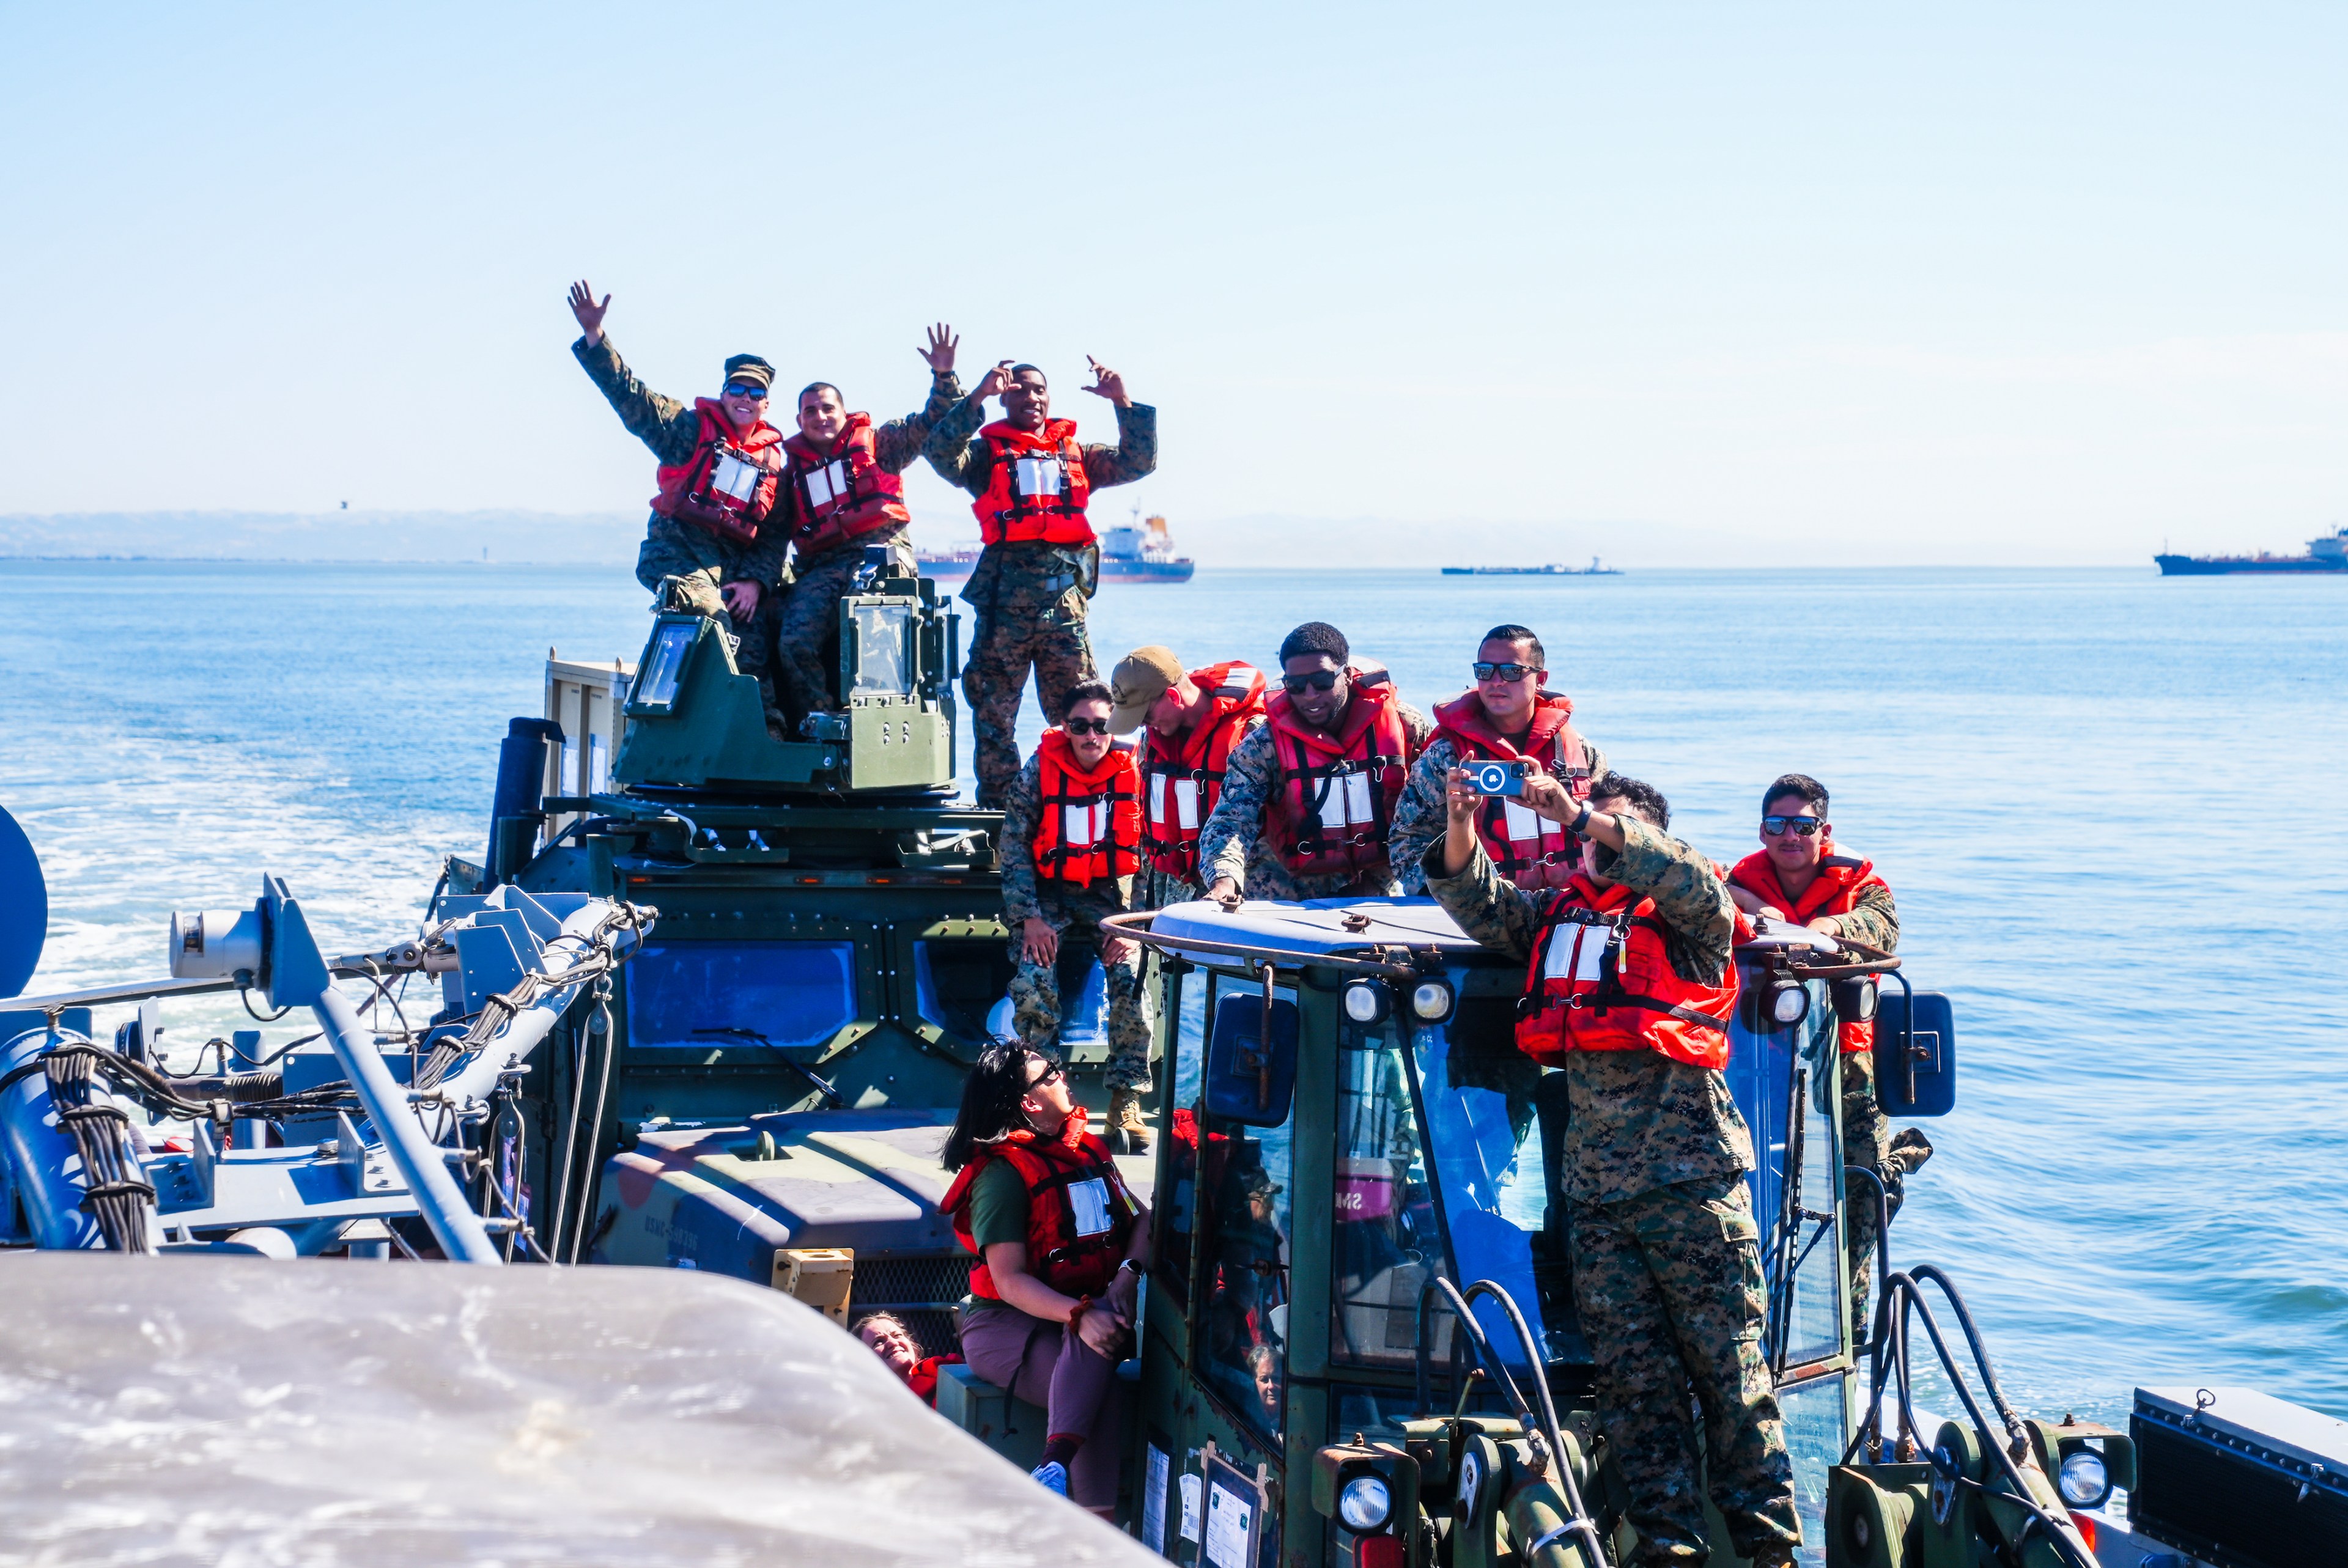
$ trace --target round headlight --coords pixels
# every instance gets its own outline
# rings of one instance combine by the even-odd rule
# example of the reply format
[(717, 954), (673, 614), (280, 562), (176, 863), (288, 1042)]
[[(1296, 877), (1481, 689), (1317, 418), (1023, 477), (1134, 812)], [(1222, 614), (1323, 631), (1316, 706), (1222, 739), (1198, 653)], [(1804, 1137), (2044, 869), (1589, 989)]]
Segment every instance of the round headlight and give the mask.
[(1453, 992), (1448, 983), (1438, 979), (1426, 979), (1418, 982), (1410, 992), (1410, 1003), (1413, 1013), (1423, 1021), (1438, 1021), (1450, 1012), (1453, 1003)]
[(1780, 987), (1772, 993), (1770, 1003), (1773, 1016), (1776, 1022), (1788, 1025), (1799, 1022), (1806, 1017), (1810, 1003), (1807, 989), (1797, 982)]
[(1387, 1522), (1392, 1508), (1390, 1491), (1385, 1480), (1375, 1475), (1361, 1475), (1347, 1482), (1342, 1490), (1338, 1501), (1338, 1512), (1341, 1521), (1347, 1529), (1356, 1533), (1365, 1533), (1380, 1530)]
[(2107, 1465), (2101, 1454), (2083, 1449), (2066, 1457), (2059, 1467), (2058, 1488), (2066, 1502), (2075, 1508), (2093, 1508), (2105, 1501), (2112, 1491)]
[(1375, 981), (1357, 979), (1348, 984), (1342, 994), (1344, 1014), (1354, 1023), (1365, 1026), (1373, 1025), (1383, 1020), (1388, 1005), (1384, 988)]

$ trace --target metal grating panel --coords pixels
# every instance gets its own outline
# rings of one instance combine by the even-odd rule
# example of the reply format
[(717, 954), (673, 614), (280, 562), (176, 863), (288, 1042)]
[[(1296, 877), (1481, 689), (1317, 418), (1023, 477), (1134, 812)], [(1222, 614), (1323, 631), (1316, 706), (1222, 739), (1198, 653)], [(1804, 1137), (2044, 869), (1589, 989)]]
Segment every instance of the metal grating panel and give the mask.
[(2316, 1563), (2348, 1563), (2348, 1488), (2284, 1454), (2264, 1450), (2239, 1437), (2187, 1425), (2139, 1406), (2130, 1423), (2137, 1455), (2138, 1486), (2129, 1496), (2129, 1519), (2134, 1529), (2221, 1568), (2301, 1568)]
[(903, 1322), (927, 1357), (957, 1349), (954, 1309), (968, 1289), (968, 1277), (975, 1260), (964, 1252), (942, 1255), (858, 1258), (852, 1289), (849, 1320), (852, 1325), (861, 1313), (887, 1309)]

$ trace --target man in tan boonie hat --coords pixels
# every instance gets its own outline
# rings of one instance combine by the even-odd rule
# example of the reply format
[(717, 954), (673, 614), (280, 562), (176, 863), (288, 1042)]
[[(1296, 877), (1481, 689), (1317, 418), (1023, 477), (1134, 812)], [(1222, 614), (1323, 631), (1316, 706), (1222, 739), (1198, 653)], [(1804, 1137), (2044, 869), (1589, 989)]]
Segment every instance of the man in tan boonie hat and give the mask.
[(1126, 734), (1148, 722), (1150, 708), (1169, 690), (1182, 683), (1186, 674), (1176, 654), (1163, 645), (1148, 645), (1134, 650), (1116, 665), (1109, 682), (1112, 694), (1111, 733)]
[(1176, 653), (1160, 644), (1134, 649), (1111, 674), (1113, 734), (1144, 727), (1138, 754), (1142, 795), (1142, 865), (1136, 879), (1133, 908), (1161, 908), (1203, 897), (1198, 857), (1198, 835), (1220, 799), (1226, 758), (1242, 737), (1262, 722), (1266, 687), (1262, 673), (1241, 661), (1231, 661), (1186, 671)]

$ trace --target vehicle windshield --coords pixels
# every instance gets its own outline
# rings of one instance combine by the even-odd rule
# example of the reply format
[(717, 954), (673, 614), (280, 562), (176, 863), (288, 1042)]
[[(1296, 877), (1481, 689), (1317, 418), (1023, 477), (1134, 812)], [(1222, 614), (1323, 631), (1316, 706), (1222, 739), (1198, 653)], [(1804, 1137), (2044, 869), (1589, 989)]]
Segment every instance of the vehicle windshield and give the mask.
[[(1367, 1028), (1347, 1025), (1341, 1061), (1333, 1355), (1362, 1365), (1408, 1365), (1416, 1351), (1415, 1314), (1428, 1265), (1448, 1251), (1455, 1284), (1490, 1279), (1514, 1298), (1549, 1360), (1586, 1358), (1569, 1320), (1562, 1248), (1549, 1245), (1546, 1165), (1538, 1105), (1542, 1074), (1514, 1047), (1514, 978), (1461, 968), (1450, 973), (1463, 995), (1453, 1017), (1442, 1024), (1408, 1026), (1397, 1017)], [(1502, 1311), (1486, 1302), (1477, 1307), (1478, 1323), (1504, 1359), (1521, 1361), (1521, 1345)], [(1447, 1355), (1447, 1340), (1430, 1338), (1433, 1354)]]

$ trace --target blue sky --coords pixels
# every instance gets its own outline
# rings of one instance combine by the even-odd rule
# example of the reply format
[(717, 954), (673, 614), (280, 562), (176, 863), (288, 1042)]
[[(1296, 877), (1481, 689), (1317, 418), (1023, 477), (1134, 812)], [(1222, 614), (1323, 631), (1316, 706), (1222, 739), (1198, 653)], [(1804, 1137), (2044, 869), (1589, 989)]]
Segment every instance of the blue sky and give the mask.
[[(0, 514), (142, 509), (639, 509), (651, 468), (570, 361), (563, 283), (581, 273), (614, 294), (611, 334), (648, 381), (680, 396), (710, 390), (724, 354), (747, 346), (888, 416), (919, 401), (921, 326), (942, 316), (962, 329), (965, 367), (1015, 355), (1053, 372), (1060, 406), (1106, 438), (1107, 407), (1076, 391), (1089, 351), (1163, 410), (1163, 469), (1132, 494), (1210, 560), (1554, 559), (2140, 562), (2155, 548), (2288, 548), (2348, 517), (2347, 10), (2312, 6), (1515, 6), (853, 7), (57, 7), (0, 4), (0, 276), (10, 373), (0, 386)], [(925, 475), (913, 490), (928, 538), (973, 533), (962, 506)]]

